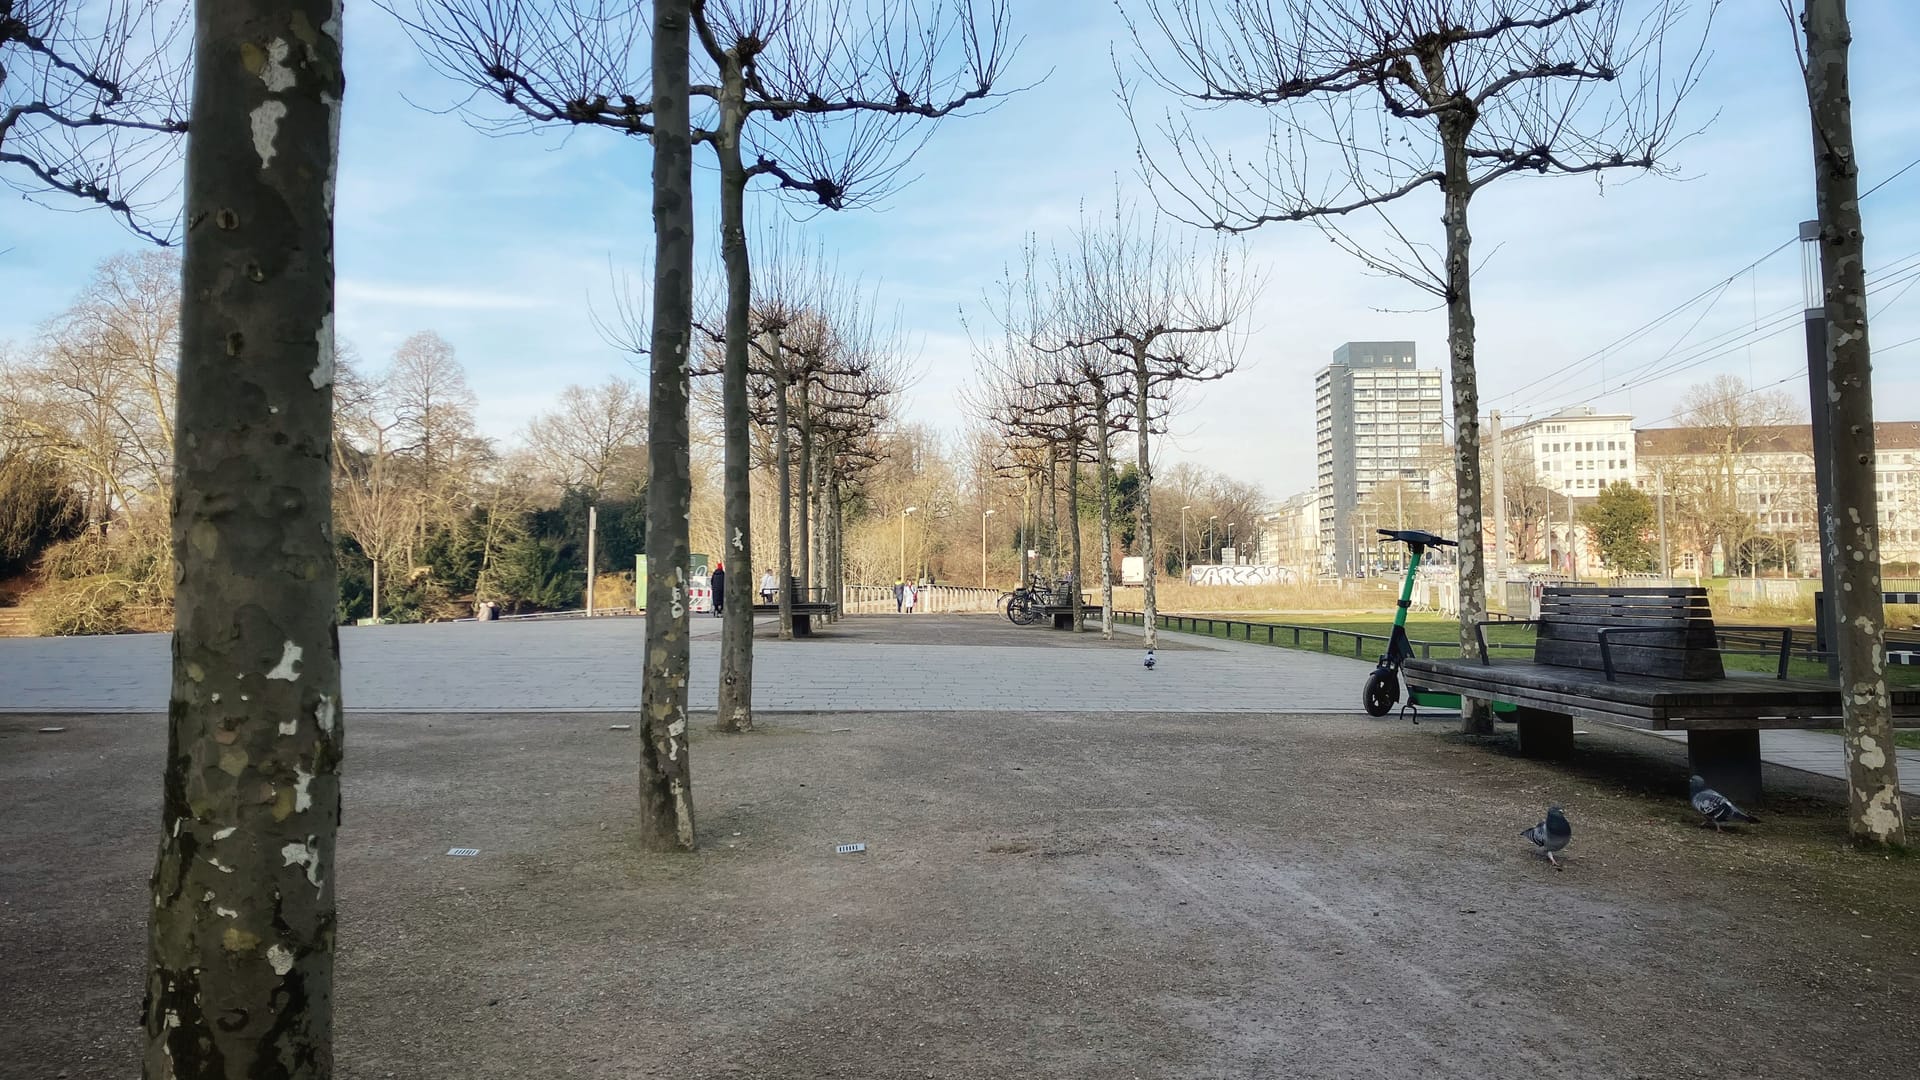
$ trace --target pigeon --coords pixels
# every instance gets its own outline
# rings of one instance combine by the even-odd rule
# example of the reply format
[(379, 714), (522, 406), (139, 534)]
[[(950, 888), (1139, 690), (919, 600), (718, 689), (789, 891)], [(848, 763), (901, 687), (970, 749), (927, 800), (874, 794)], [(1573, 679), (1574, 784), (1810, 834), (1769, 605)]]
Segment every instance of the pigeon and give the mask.
[(1144, 667), (1150, 670), (1154, 668), (1156, 663), (1153, 650), (1148, 648), (1144, 662)]
[(1708, 787), (1702, 777), (1695, 775), (1689, 779), (1691, 806), (1705, 817), (1701, 827), (1711, 824), (1717, 832), (1726, 824), (1737, 822), (1758, 823), (1759, 819), (1745, 812), (1718, 791)]
[(1559, 806), (1550, 806), (1543, 821), (1529, 829), (1523, 830), (1522, 835), (1540, 848), (1553, 865), (1560, 866), (1553, 854), (1565, 848), (1570, 841), (1572, 833), (1570, 824)]

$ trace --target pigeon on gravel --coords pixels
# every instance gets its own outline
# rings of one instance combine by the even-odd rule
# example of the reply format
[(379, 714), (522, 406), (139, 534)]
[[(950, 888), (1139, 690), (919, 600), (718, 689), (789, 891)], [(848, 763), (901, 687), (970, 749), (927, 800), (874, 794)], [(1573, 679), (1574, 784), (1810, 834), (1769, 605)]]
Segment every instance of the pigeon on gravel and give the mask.
[(1691, 806), (1705, 817), (1701, 827), (1711, 824), (1717, 832), (1726, 824), (1738, 822), (1758, 823), (1758, 819), (1742, 810), (1730, 800), (1716, 790), (1708, 787), (1702, 777), (1695, 775), (1689, 778)]
[(1570, 841), (1572, 833), (1570, 824), (1559, 806), (1550, 806), (1543, 821), (1529, 829), (1523, 830), (1522, 835), (1542, 851), (1553, 865), (1559, 866), (1554, 853), (1564, 849)]
[(1156, 663), (1154, 653), (1152, 649), (1148, 649), (1145, 656), (1144, 667), (1150, 670), (1154, 668)]

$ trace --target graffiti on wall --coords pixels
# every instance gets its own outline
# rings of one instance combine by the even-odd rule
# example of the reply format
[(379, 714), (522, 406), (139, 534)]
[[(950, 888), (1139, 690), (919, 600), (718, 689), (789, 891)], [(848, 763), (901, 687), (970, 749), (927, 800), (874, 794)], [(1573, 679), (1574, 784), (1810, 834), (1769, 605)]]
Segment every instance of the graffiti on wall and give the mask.
[(1273, 565), (1203, 565), (1189, 567), (1187, 578), (1189, 584), (1216, 586), (1247, 586), (1289, 584), (1296, 580), (1296, 573), (1292, 568)]

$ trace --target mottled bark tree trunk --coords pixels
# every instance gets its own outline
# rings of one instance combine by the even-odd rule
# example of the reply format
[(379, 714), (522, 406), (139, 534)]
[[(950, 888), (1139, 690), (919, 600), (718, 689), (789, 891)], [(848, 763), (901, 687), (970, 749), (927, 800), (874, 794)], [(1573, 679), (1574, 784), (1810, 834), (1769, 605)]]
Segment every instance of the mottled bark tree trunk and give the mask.
[(177, 584), (161, 841), (152, 878), (143, 1075), (149, 1078), (323, 1078), (333, 1075), (332, 1002), (335, 935), (335, 854), (343, 741), (335, 609), (338, 598), (331, 518), (331, 444), (334, 278), (332, 213), (343, 80), (340, 8), (335, 0), (201, 2), (195, 4), (193, 109), (186, 158), (186, 214), (172, 518)]
[(1111, 640), (1113, 635), (1114, 591), (1112, 549), (1112, 482), (1113, 476), (1108, 419), (1109, 402), (1103, 393), (1097, 401), (1097, 468), (1100, 497), (1099, 502), (1102, 603), (1101, 635), (1104, 640)]
[(787, 426), (789, 418), (788, 394), (789, 388), (783, 365), (780, 335), (777, 329), (769, 332), (772, 348), (775, 397), (774, 432), (774, 450), (776, 469), (778, 519), (776, 561), (777, 601), (779, 609), (779, 635), (781, 640), (791, 640), (793, 636), (793, 617), (789, 584), (793, 561), (792, 505), (792, 473), (790, 447)]
[(1060, 561), (1062, 542), (1058, 477), (1059, 447), (1058, 442), (1050, 442), (1048, 448), (1047, 488), (1049, 541), (1049, 574), (1057, 584), (1060, 578)]
[(723, 386), (724, 449), (724, 517), (723, 560), (726, 569), (717, 729), (724, 732), (751, 731), (753, 590), (756, 586), (751, 559), (750, 418), (747, 385), (751, 281), (748, 249), (744, 231), (744, 195), (748, 177), (741, 158), (740, 138), (744, 118), (745, 79), (738, 64), (729, 63), (723, 71), (719, 129), (713, 142), (720, 166), (722, 253), (727, 284)]
[(1851, 121), (1849, 70), (1850, 29), (1844, 0), (1807, 0), (1804, 17), (1807, 46), (1806, 82), (1814, 131), (1817, 205), (1821, 229), (1824, 300), (1828, 328), (1826, 400), (1828, 427), (1833, 444), (1832, 505), (1821, 523), (1823, 543), (1830, 549), (1836, 579), (1826, 586), (1827, 601), (1835, 605), (1834, 627), (1841, 679), (1851, 832), (1857, 844), (1900, 845), (1906, 841), (1888, 691), (1884, 673), (1884, 616), (1880, 557), (1863, 227), (1859, 209), (1858, 164)]
[[(1447, 300), (1453, 417), (1456, 431), (1454, 454), (1459, 607), (1459, 638), (1462, 658), (1478, 660), (1481, 652), (1475, 626), (1487, 617), (1482, 516), (1477, 381), (1475, 366), (1475, 322), (1471, 301), (1471, 235), (1467, 213), (1472, 192), (1465, 143), (1474, 119), (1469, 112), (1449, 116), (1440, 125), (1443, 147), (1443, 224), (1446, 238)], [(1489, 734), (1494, 730), (1490, 703), (1482, 699), (1462, 697), (1461, 728), (1466, 733)]]
[(814, 439), (807, 380), (803, 379), (799, 387), (797, 402), (799, 410), (798, 425), (800, 434), (798, 460), (797, 536), (796, 541), (798, 565), (797, 574), (804, 586), (809, 589), (809, 600), (816, 585), (814, 578), (814, 564), (811, 551), (812, 535), (810, 513), (816, 489), (814, 473), (813, 443)]
[(1137, 516), (1142, 555), (1143, 622), (1146, 648), (1153, 649), (1157, 642), (1157, 615), (1155, 550), (1152, 523), (1152, 488), (1149, 437), (1150, 376), (1146, 342), (1135, 342), (1134, 347), (1134, 366), (1138, 440), (1137, 445), (1137, 465), (1139, 476)]
[(830, 468), (826, 489), (829, 506), (826, 520), (828, 524), (828, 586), (836, 609), (844, 609), (844, 498), (839, 479)]
[(689, 80), (690, 0), (655, 0), (652, 54), (654, 272), (649, 387), (649, 470), (646, 542), (648, 560), (639, 775), (640, 843), (650, 851), (692, 850), (695, 840), (689, 749), (686, 737), (690, 647), (688, 584), (690, 556), (688, 523), (691, 495), (688, 359), (691, 346), (694, 238)]
[(1084, 578), (1082, 536), (1078, 512), (1080, 481), (1080, 448), (1079, 433), (1077, 427), (1070, 436), (1068, 446), (1068, 510), (1072, 587), (1070, 591), (1070, 602), (1073, 630), (1078, 633), (1084, 629), (1084, 614), (1082, 608), (1082, 594)]

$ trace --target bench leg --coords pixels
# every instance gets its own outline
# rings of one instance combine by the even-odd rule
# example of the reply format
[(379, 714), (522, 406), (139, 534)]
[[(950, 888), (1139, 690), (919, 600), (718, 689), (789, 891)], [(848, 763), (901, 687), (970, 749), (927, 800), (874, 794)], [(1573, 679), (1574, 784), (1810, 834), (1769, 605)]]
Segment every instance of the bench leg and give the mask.
[(1071, 612), (1056, 612), (1053, 617), (1053, 628), (1057, 630), (1066, 630), (1071, 631), (1073, 627), (1072, 617)]
[(811, 630), (810, 614), (796, 612), (792, 616), (792, 626), (793, 634), (797, 637), (810, 636)]
[(1573, 722), (1571, 716), (1522, 707), (1514, 715), (1517, 723), (1521, 755), (1532, 758), (1557, 759), (1571, 756), (1575, 752)]
[(1690, 730), (1687, 739), (1689, 764), (1692, 772), (1702, 777), (1707, 784), (1737, 803), (1750, 803), (1758, 800), (1762, 786), (1759, 730)]

